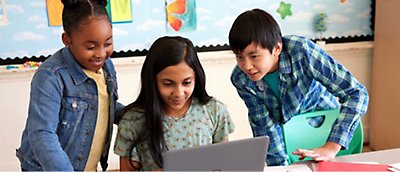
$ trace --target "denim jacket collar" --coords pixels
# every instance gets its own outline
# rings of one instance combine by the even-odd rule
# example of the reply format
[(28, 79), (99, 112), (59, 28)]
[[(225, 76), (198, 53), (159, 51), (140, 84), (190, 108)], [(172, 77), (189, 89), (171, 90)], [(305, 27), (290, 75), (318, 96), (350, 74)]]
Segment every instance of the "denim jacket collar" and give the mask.
[(69, 67), (73, 69), (69, 70), (72, 78), (73, 78), (74, 84), (77, 85), (83, 83), (88, 77), (83, 71), (81, 68), (80, 64), (77, 62), (69, 48), (63, 48), (62, 51), (62, 57), (65, 57), (61, 59), (63, 60), (63, 62)]
[[(83, 72), (82, 68), (73, 55), (70, 49), (66, 47), (67, 48), (63, 48), (61, 53), (64, 58), (62, 58), (63, 62), (69, 67), (73, 69), (69, 70), (72, 78), (73, 78), (74, 84), (77, 85), (82, 83), (88, 79), (89, 77)], [(110, 76), (114, 79), (113, 74), (108, 73), (105, 71), (110, 71), (110, 63), (105, 62), (103, 66), (103, 68), (106, 74), (106, 76)], [(106, 62), (108, 60), (107, 58)]]

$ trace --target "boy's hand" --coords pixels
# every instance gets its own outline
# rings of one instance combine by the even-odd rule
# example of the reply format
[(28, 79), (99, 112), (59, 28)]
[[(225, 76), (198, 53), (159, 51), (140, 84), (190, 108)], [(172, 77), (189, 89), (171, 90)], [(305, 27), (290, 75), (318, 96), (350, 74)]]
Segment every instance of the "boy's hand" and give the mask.
[(302, 149), (298, 149), (292, 154), (300, 156), (299, 157), (299, 160), (302, 160), (307, 157), (313, 158), (316, 161), (325, 161), (330, 160), (335, 158), (336, 154), (340, 151), (341, 147), (342, 146), (338, 144), (333, 142), (327, 142), (326, 144), (319, 148), (314, 149), (310, 150)]

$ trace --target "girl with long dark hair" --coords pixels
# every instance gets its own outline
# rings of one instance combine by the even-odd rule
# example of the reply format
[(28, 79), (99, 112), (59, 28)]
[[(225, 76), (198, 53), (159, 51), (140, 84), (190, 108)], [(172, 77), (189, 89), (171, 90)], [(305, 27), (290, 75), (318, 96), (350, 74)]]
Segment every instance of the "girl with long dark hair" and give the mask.
[(208, 95), (205, 88), (205, 74), (201, 65), (194, 47), (190, 40), (182, 37), (162, 37), (155, 41), (150, 48), (143, 65), (141, 73), (141, 89), (138, 98), (124, 109), (123, 115), (119, 125), (114, 150), (115, 153), (120, 156), (120, 170), (154, 170), (161, 169), (163, 164), (162, 153), (169, 150), (191, 147), (215, 143), (228, 140), (228, 134), (232, 133), (234, 126), (227, 110), (221, 102)]

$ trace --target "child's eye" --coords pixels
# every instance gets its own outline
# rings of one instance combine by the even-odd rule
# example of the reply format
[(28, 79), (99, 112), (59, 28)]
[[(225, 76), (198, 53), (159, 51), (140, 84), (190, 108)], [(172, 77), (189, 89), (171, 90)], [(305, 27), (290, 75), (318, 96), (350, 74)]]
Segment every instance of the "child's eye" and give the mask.
[(183, 85), (189, 85), (193, 82), (189, 81), (185, 81), (184, 83), (183, 81)]
[(252, 56), (250, 57), (254, 59), (258, 57), (258, 55), (252, 55)]
[(108, 47), (112, 45), (113, 43), (111, 41), (110, 43), (106, 43), (105, 46), (106, 47)]
[(87, 43), (83, 45), (87, 48), (85, 49), (92, 50), (96, 48), (96, 45), (93, 43)]
[(173, 84), (170, 82), (166, 82), (162, 84), (165, 86), (169, 86)]

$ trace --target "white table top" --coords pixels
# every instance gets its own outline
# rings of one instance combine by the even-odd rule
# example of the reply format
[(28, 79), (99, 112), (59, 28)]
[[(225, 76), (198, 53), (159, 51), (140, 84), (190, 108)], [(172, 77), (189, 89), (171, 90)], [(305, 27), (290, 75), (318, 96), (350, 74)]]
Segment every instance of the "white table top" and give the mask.
[[(400, 148), (396, 148), (394, 149), (382, 150), (363, 153), (336, 157), (333, 161), (341, 162), (370, 163), (389, 164), (400, 163)], [(304, 161), (306, 162), (295, 163), (289, 166), (276, 166), (266, 167), (265, 166), (264, 171), (269, 172), (287, 171), (294, 172), (299, 171), (308, 172), (315, 171), (316, 162), (312, 161)]]
[(396, 149), (391, 149), (385, 150), (375, 151), (358, 154), (349, 155), (337, 157), (332, 161), (347, 162), (374, 162), (382, 164), (388, 164), (399, 163), (400, 161), (400, 148), (394, 148)]

